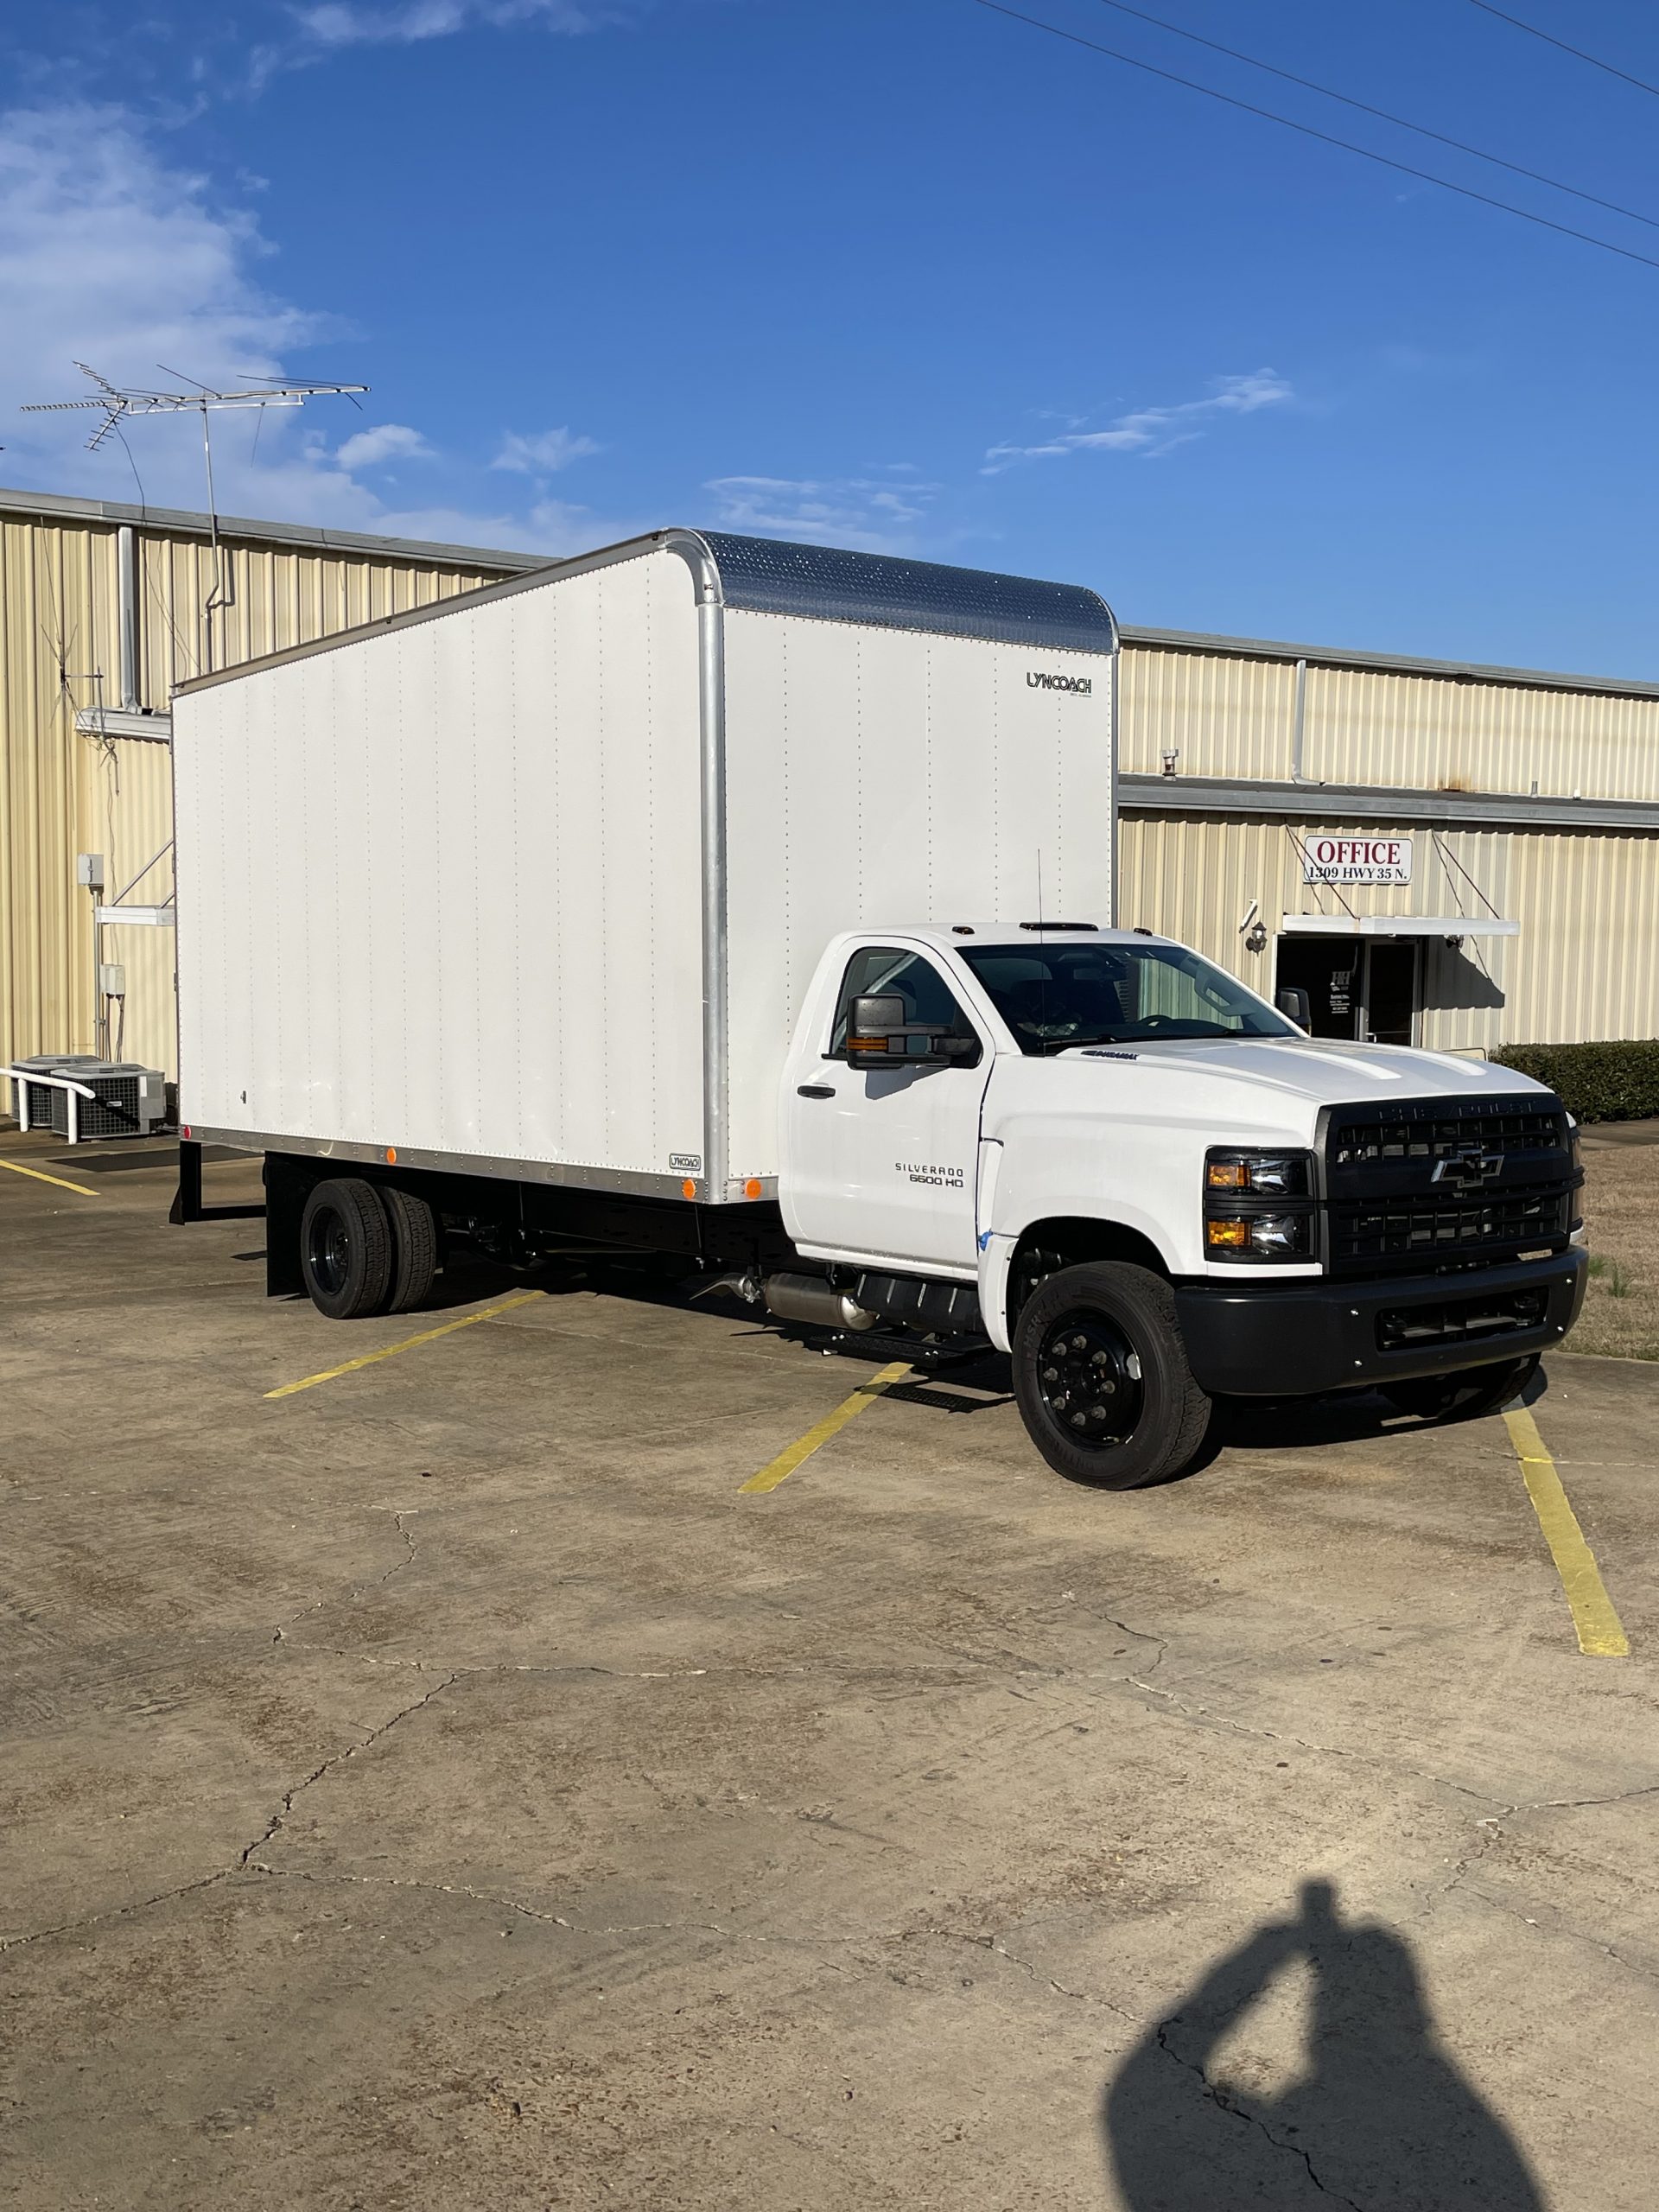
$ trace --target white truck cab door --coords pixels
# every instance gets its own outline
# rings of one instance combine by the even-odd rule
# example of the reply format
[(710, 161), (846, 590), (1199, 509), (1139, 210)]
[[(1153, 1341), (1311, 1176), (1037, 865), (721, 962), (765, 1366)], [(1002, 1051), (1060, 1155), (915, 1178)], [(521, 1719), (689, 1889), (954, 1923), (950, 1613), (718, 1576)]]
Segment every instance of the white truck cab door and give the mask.
[[(810, 1250), (972, 1274), (977, 1267), (976, 1198), (981, 1112), (994, 1056), (982, 1027), (964, 1010), (938, 965), (922, 950), (874, 942), (855, 948), (844, 967), (830, 1024), (822, 1035), (802, 1037), (790, 1058), (783, 1109), (785, 1144), (780, 1195), (785, 1225), (796, 1243)], [(873, 994), (897, 995), (905, 1001), (906, 1022), (940, 1025), (978, 1039), (981, 1051), (974, 1064), (934, 1062), (916, 1067), (849, 1065), (846, 1052), (847, 1024), (853, 998)]]

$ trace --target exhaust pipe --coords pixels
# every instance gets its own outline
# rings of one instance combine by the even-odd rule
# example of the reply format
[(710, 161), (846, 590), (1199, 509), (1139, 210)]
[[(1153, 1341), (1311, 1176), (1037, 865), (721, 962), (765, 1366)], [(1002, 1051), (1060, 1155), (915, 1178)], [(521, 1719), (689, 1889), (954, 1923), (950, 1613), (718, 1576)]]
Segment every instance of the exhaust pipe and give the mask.
[(850, 1331), (865, 1331), (875, 1326), (880, 1317), (857, 1304), (849, 1294), (837, 1290), (823, 1278), (791, 1273), (778, 1273), (767, 1278), (764, 1285), (765, 1302), (769, 1312), (779, 1319)]

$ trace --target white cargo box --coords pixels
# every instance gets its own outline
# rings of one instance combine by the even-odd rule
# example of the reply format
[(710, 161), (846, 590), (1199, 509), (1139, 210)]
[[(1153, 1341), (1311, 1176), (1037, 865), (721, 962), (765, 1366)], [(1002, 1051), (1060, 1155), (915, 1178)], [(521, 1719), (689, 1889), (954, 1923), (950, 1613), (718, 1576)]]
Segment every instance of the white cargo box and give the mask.
[(198, 1140), (603, 1188), (725, 1201), (775, 1190), (778, 1080), (799, 1000), (829, 938), (842, 929), (1037, 917), (1075, 919), (1111, 918), (1116, 627), (1090, 591), (887, 557), (668, 530), (184, 686), (174, 707), (181, 1118)]

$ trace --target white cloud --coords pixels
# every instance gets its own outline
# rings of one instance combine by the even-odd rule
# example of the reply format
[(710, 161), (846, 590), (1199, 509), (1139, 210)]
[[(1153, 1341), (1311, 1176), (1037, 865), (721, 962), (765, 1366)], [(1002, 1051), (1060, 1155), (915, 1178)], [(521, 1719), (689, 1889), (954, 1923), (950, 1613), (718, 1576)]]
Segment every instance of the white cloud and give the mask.
[(568, 35), (584, 34), (617, 18), (618, 10), (576, 3), (576, 0), (393, 0), (393, 4), (360, 4), (360, 0), (319, 0), (319, 3), (297, 8), (293, 11), (303, 36), (315, 46), (335, 48), (360, 44), (391, 42), (410, 43), (449, 35), (474, 27), (506, 28), (530, 25)]
[(823, 480), (791, 480), (755, 476), (731, 476), (714, 480), (704, 486), (720, 502), (715, 521), (732, 529), (795, 538), (836, 543), (876, 552), (908, 550), (912, 538), (910, 526), (924, 521), (938, 486), (913, 480), (907, 465), (893, 471), (903, 479), (898, 483), (885, 476)]
[[(118, 107), (69, 105), (0, 113), (0, 477), (10, 484), (125, 501), (138, 494), (126, 451), (112, 438), (91, 455), (85, 442), (102, 418), (93, 410), (20, 415), (19, 403), (92, 395), (72, 364), (85, 359), (119, 386), (176, 386), (158, 364), (216, 387), (281, 376), (286, 353), (329, 334), (333, 320), (282, 299), (261, 280), (272, 253), (251, 215), (232, 207), (207, 179), (172, 165), (133, 115)], [(420, 430), (404, 423), (373, 424), (353, 432), (345, 401), (321, 399), (302, 410), (223, 413), (213, 417), (217, 503), (223, 513), (557, 555), (632, 535), (632, 526), (545, 499), (523, 512), (446, 506), (397, 509), (365, 476), (397, 461), (438, 460)], [(146, 498), (152, 504), (198, 510), (206, 504), (199, 418), (161, 416), (128, 421), (124, 434)], [(345, 357), (320, 369), (348, 377), (354, 364)]]
[(566, 426), (536, 434), (505, 433), (498, 453), (490, 465), (493, 468), (529, 474), (543, 474), (556, 473), (578, 460), (597, 454), (601, 449), (596, 442), (584, 435), (573, 435)]
[(1220, 378), (1211, 397), (1169, 406), (1142, 409), (1122, 415), (1103, 429), (1091, 430), (1079, 427), (1079, 418), (1059, 417), (1071, 426), (1031, 445), (1004, 443), (988, 449), (982, 474), (996, 474), (1019, 461), (1058, 457), (1084, 451), (1103, 451), (1160, 455), (1202, 435), (1210, 422), (1218, 416), (1249, 414), (1290, 401), (1295, 396), (1289, 383), (1272, 370), (1264, 368), (1252, 373)]
[(434, 450), (419, 431), (404, 424), (389, 423), (370, 427), (346, 438), (334, 452), (334, 464), (349, 472), (398, 459), (434, 459)]

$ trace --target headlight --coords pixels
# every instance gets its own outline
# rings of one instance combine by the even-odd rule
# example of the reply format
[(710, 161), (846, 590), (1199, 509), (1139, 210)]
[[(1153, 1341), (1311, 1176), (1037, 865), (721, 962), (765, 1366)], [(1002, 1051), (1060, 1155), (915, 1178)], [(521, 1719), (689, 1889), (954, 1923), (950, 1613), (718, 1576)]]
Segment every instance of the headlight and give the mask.
[(1312, 1156), (1306, 1152), (1216, 1149), (1207, 1153), (1205, 1169), (1204, 1241), (1207, 1258), (1236, 1262), (1307, 1262), (1317, 1257), (1314, 1234), (1314, 1179)]
[(1304, 1260), (1310, 1256), (1311, 1215), (1304, 1214), (1263, 1214), (1243, 1217), (1211, 1217), (1205, 1224), (1206, 1247), (1213, 1256), (1256, 1260)]
[(1212, 1192), (1228, 1192), (1243, 1195), (1281, 1197), (1306, 1195), (1309, 1189), (1308, 1155), (1298, 1153), (1275, 1154), (1211, 1150), (1206, 1156), (1206, 1189)]

